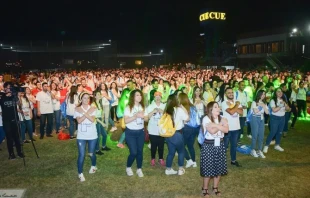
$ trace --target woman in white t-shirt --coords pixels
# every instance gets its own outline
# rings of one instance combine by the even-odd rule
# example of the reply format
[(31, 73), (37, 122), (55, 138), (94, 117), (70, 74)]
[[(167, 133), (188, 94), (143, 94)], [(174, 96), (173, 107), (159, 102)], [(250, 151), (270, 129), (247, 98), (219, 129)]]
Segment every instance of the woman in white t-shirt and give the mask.
[[(256, 158), (258, 157), (265, 158), (265, 157), (262, 151), (263, 147), (263, 142), (265, 129), (264, 122), (264, 113), (269, 114), (267, 105), (265, 100), (266, 94), (264, 90), (260, 90), (256, 93), (256, 97), (254, 101), (252, 102), (250, 110), (251, 116), (250, 121), (252, 136), (251, 149), (252, 147), (251, 155)], [(258, 142), (258, 149), (256, 152), (256, 145)]]
[(75, 86), (71, 86), (69, 94), (67, 95), (66, 102), (67, 106), (66, 107), (66, 114), (69, 121), (69, 128), (70, 138), (71, 140), (75, 138), (74, 136), (75, 122), (73, 117), (74, 115), (75, 109), (79, 102), (78, 100), (77, 87)]
[(128, 176), (132, 176), (133, 174), (131, 167), (135, 159), (137, 164), (137, 169), (136, 174), (137, 172), (138, 177), (143, 177), (142, 167), (143, 155), (143, 148), (145, 135), (144, 132), (144, 116), (145, 112), (144, 107), (143, 93), (139, 90), (133, 90), (130, 94), (128, 104), (125, 109), (124, 114), (124, 121), (126, 126), (125, 131), (125, 137), (130, 153), (127, 160), (126, 172)]
[(164, 109), (165, 109), (165, 104), (161, 103), (162, 93), (160, 92), (155, 92), (154, 95), (154, 101), (147, 107), (145, 116), (147, 116), (149, 120), (148, 123), (148, 130), (150, 139), (151, 147), (151, 165), (155, 167), (155, 161), (156, 151), (158, 150), (159, 159), (158, 163), (162, 166), (164, 167), (165, 166), (165, 162), (163, 158), (164, 148), (164, 144), (165, 140), (163, 137), (159, 136), (159, 131), (158, 122), (161, 117), (162, 117)]
[[(166, 138), (166, 140), (168, 148), (168, 153), (166, 161), (166, 167), (165, 174), (168, 175), (173, 175), (175, 174), (182, 175), (185, 173), (185, 169), (183, 168), (184, 164), (184, 151), (184, 142), (183, 137), (181, 133), (181, 131), (184, 126), (184, 122), (190, 121), (189, 120), (189, 116), (186, 109), (181, 105), (179, 103), (177, 98), (177, 94), (174, 94), (169, 96), (167, 101), (166, 108), (164, 112), (170, 115), (173, 121), (174, 127), (176, 128), (176, 132), (175, 133), (172, 137)], [(178, 154), (178, 163), (179, 169), (180, 170), (176, 171), (172, 169), (172, 164), (175, 154), (176, 150)], [(182, 94), (184, 93), (179, 93)]]
[(117, 121), (118, 121), (118, 117), (116, 115), (116, 111), (118, 104), (120, 96), (121, 96), (116, 83), (114, 82), (112, 82), (110, 86), (110, 90), (111, 98), (113, 98), (114, 102), (111, 105), (110, 111), (111, 113), (111, 118), (114, 122)]
[(58, 90), (57, 84), (54, 82), (52, 82), (50, 87), (51, 91), (52, 102), (54, 113), (56, 129), (56, 133), (59, 133), (60, 127), (60, 120), (61, 116), (60, 105), (60, 92)]
[(276, 141), (274, 149), (279, 151), (283, 153), (284, 149), (280, 147), (280, 143), (283, 130), (285, 122), (285, 112), (290, 109), (289, 105), (287, 103), (286, 98), (283, 93), (281, 89), (282, 88), (277, 88), (273, 97), (269, 104), (272, 110), (271, 112), (270, 119), (270, 132), (266, 140), (266, 143), (264, 147), (263, 152), (266, 153), (268, 152), (268, 148), (273, 137), (275, 137)]
[(25, 94), (24, 90), (20, 90), (20, 92), (18, 92), (18, 113), (19, 117), (21, 129), (21, 137), (23, 142), (26, 143), (30, 143), (30, 141), (26, 140), (25, 134), (26, 130), (27, 129), (30, 140), (35, 141), (33, 138), (32, 118), (33, 114), (32, 115), (31, 105), (28, 99), (25, 95)]
[(220, 177), (227, 174), (226, 151), (223, 139), (225, 133), (228, 133), (229, 128), (227, 119), (219, 115), (221, 111), (219, 107), (218, 103), (213, 101), (214, 102), (209, 102), (206, 108), (206, 115), (203, 119), (202, 124), (202, 131), (204, 134), (205, 140), (201, 147), (201, 151), (200, 158), (201, 161), (200, 166), (200, 174), (203, 178), (203, 182), (202, 193), (205, 197), (209, 197), (209, 193), (208, 189), (211, 178), (214, 178), (213, 185), (213, 192), (218, 196), (221, 194), (218, 188)]
[(79, 100), (82, 102), (75, 108), (74, 117), (78, 123), (77, 141), (78, 149), (78, 158), (77, 162), (78, 166), (78, 176), (81, 182), (85, 181), (85, 178), (83, 174), (83, 165), (85, 156), (86, 148), (86, 142), (88, 145), (88, 153), (91, 160), (91, 167), (89, 171), (90, 174), (95, 173), (97, 169), (96, 164), (95, 146), (96, 146), (98, 135), (97, 137), (96, 122), (96, 108), (89, 105), (90, 100), (90, 96), (87, 92), (80, 93)]

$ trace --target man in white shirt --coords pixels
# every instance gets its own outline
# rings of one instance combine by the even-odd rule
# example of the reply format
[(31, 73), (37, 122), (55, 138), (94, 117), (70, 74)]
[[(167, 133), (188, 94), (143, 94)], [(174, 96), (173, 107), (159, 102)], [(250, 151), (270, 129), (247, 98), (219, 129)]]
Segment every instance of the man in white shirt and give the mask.
[(52, 133), (53, 125), (53, 114), (54, 112), (53, 107), (51, 94), (48, 90), (48, 86), (47, 83), (42, 83), (42, 91), (41, 91), (36, 95), (37, 105), (37, 115), (40, 116), (40, 139), (43, 139), (44, 135), (44, 130), (46, 122), (47, 120), (46, 136), (49, 137), (54, 137), (50, 134)]
[(227, 150), (230, 141), (230, 147), (231, 165), (235, 165), (237, 167), (241, 167), (241, 166), (236, 160), (236, 156), (237, 142), (240, 131), (240, 126), (239, 115), (243, 115), (243, 109), (239, 101), (234, 102), (234, 93), (232, 88), (228, 87), (225, 91), (226, 98), (227, 99), (222, 102), (222, 106), (223, 116), (224, 117), (228, 120), (229, 127), (229, 131), (227, 135), (225, 135), (224, 139), (224, 143)]
[[(244, 92), (245, 87), (245, 83), (244, 81), (240, 81), (238, 90), (234, 93), (234, 99), (235, 101), (239, 101), (241, 105), (243, 110), (243, 115), (242, 113), (239, 117), (240, 125), (240, 133), (238, 137), (238, 142), (239, 140), (239, 139), (243, 137), (244, 130), (242, 129), (244, 128), (247, 114), (247, 109), (250, 105), (250, 99), (249, 95), (245, 90)], [(248, 138), (251, 138), (250, 130), (247, 130)]]

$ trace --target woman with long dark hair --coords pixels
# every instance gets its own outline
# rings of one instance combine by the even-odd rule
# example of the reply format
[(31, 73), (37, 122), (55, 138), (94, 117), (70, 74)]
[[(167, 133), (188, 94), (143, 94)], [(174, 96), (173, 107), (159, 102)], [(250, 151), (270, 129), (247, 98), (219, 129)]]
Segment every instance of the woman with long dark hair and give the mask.
[[(252, 113), (250, 121), (252, 136), (252, 140), (251, 147), (252, 149), (251, 154), (252, 156), (257, 158), (258, 157), (265, 158), (265, 157), (262, 151), (263, 147), (264, 131), (265, 131), (264, 120), (264, 113), (269, 114), (267, 105), (265, 100), (266, 94), (264, 90), (261, 90), (257, 92), (255, 99), (252, 103), (251, 107)], [(256, 150), (256, 145), (258, 142), (258, 150)]]
[(74, 118), (73, 119), (75, 109), (79, 102), (78, 99), (77, 88), (76, 86), (72, 86), (68, 95), (67, 94), (66, 102), (67, 106), (66, 107), (66, 112), (67, 118), (69, 121), (69, 130), (70, 138), (71, 140), (75, 138), (74, 135), (74, 128), (75, 130), (74, 123), (75, 123)]
[(86, 144), (88, 144), (88, 153), (91, 160), (91, 167), (88, 173), (92, 174), (97, 171), (96, 162), (95, 148), (97, 141), (98, 135), (97, 137), (96, 124), (96, 108), (89, 105), (90, 101), (90, 96), (87, 92), (82, 92), (79, 97), (80, 103), (75, 109), (74, 116), (78, 123), (77, 141), (78, 151), (78, 158), (77, 162), (78, 168), (78, 176), (81, 182), (85, 182), (85, 178), (83, 174), (83, 167), (86, 149)]
[(95, 150), (97, 155), (102, 155), (104, 154), (100, 151), (100, 134), (102, 137), (102, 147), (101, 149), (104, 151), (108, 151), (112, 150), (110, 148), (106, 146), (107, 138), (107, 133), (105, 129), (104, 130), (103, 115), (103, 107), (101, 102), (102, 98), (101, 93), (98, 91), (97, 91), (93, 93), (94, 97), (92, 105), (94, 108), (95, 106), (97, 110), (96, 113), (96, 125), (97, 133), (98, 137), (96, 146)]
[(201, 161), (200, 166), (200, 174), (203, 178), (203, 182), (202, 193), (204, 197), (209, 197), (209, 183), (212, 177), (214, 181), (213, 186), (213, 192), (219, 196), (220, 192), (218, 188), (220, 177), (227, 174), (227, 168), (225, 148), (223, 138), (225, 133), (228, 133), (229, 128), (227, 119), (220, 116), (220, 109), (218, 103), (213, 101), (208, 104), (206, 108), (206, 115), (203, 119), (201, 127), (205, 138), (204, 142), (201, 147), (201, 151), (200, 158)]
[(30, 143), (30, 141), (26, 140), (25, 133), (27, 129), (29, 137), (29, 138), (31, 141), (35, 141), (33, 138), (32, 118), (33, 114), (32, 113), (30, 101), (28, 99), (25, 95), (24, 88), (21, 88), (20, 92), (18, 92), (18, 113), (20, 122), (21, 130), (21, 137), (23, 142), (26, 143)]
[(143, 155), (143, 148), (145, 135), (144, 132), (144, 106), (143, 93), (139, 90), (133, 90), (130, 94), (128, 104), (125, 109), (124, 114), (124, 119), (126, 127), (125, 130), (125, 137), (130, 153), (127, 160), (126, 172), (128, 176), (132, 176), (133, 172), (131, 167), (135, 159), (137, 164), (137, 169), (136, 174), (137, 172), (138, 177), (143, 177), (142, 167)]
[(61, 116), (60, 105), (60, 93), (58, 89), (58, 85), (54, 82), (52, 82), (50, 86), (51, 92), (52, 101), (54, 113), (55, 123), (55, 127), (56, 133), (59, 133), (60, 127), (60, 120)]
[[(185, 159), (187, 160), (185, 168), (193, 167), (197, 167), (195, 151), (194, 147), (194, 143), (197, 135), (199, 131), (200, 124), (200, 120), (198, 111), (196, 107), (191, 103), (186, 94), (182, 93), (178, 96), (179, 103), (185, 108), (188, 113), (190, 118), (191, 118), (189, 122), (185, 123), (183, 130), (182, 128), (182, 133), (184, 141), (184, 147), (185, 147), (184, 151)], [(194, 96), (198, 89), (199, 93), (200, 92), (199, 88), (194, 87), (194, 91), (196, 90), (193, 95)]]
[[(114, 101), (111, 105), (110, 111), (111, 113), (111, 118), (114, 122), (117, 121), (118, 121), (118, 117), (116, 115), (116, 111), (118, 104), (120, 96), (121, 96), (116, 83), (114, 82), (112, 82), (110, 86), (110, 89), (111, 97), (113, 97)], [(115, 128), (117, 127), (113, 128), (113, 131)]]
[[(166, 107), (164, 113), (166, 113), (170, 115), (172, 119), (173, 125), (176, 129), (175, 133), (172, 137), (166, 138), (166, 140), (168, 148), (168, 153), (166, 161), (166, 167), (165, 174), (167, 175), (171, 175), (175, 174), (182, 175), (185, 173), (185, 169), (183, 168), (184, 162), (184, 142), (183, 137), (181, 133), (181, 131), (184, 126), (184, 122), (185, 122), (189, 121), (189, 117), (187, 111), (184, 106), (180, 105), (179, 104), (176, 93), (174, 94), (169, 96), (167, 102)], [(174, 156), (176, 151), (178, 152), (178, 160), (179, 170), (175, 172), (172, 168), (172, 164)], [(183, 94), (185, 93), (179, 93), (181, 94), (179, 95)]]
[(273, 98), (270, 102), (270, 106), (272, 110), (271, 112), (270, 119), (270, 132), (266, 140), (266, 143), (263, 150), (264, 153), (267, 153), (268, 151), (269, 146), (272, 139), (274, 136), (276, 139), (276, 141), (274, 149), (282, 152), (285, 150), (284, 149), (280, 147), (280, 143), (283, 130), (285, 122), (285, 114), (286, 110), (290, 110), (285, 97), (281, 89), (282, 88), (277, 88), (273, 97)]

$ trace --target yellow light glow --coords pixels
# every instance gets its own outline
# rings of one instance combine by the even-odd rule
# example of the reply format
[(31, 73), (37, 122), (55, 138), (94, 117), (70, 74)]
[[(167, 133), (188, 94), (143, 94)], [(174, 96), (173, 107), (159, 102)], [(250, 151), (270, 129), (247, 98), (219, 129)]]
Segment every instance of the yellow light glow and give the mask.
[(136, 60), (135, 63), (137, 65), (141, 65), (142, 63), (142, 61), (140, 60)]
[(199, 18), (201, 20), (199, 21), (212, 20), (226, 20), (226, 13), (214, 12), (207, 12), (202, 14), (201, 14)]

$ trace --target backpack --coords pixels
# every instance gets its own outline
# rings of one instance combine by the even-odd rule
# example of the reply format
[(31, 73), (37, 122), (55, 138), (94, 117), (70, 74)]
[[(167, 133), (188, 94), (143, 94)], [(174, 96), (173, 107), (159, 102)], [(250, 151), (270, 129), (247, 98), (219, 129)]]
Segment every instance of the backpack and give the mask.
[(109, 100), (110, 105), (112, 105), (115, 101), (113, 93), (112, 93), (110, 89), (109, 91), (111, 98), (111, 100)]
[(162, 137), (172, 137), (174, 134), (176, 130), (175, 126), (173, 125), (173, 121), (171, 116), (169, 114), (165, 113), (164, 113), (162, 117), (160, 118), (158, 122), (159, 130), (159, 135)]
[(196, 128), (200, 126), (198, 112), (195, 106), (191, 106), (190, 109), (190, 119), (186, 124), (186, 125), (191, 127)]

